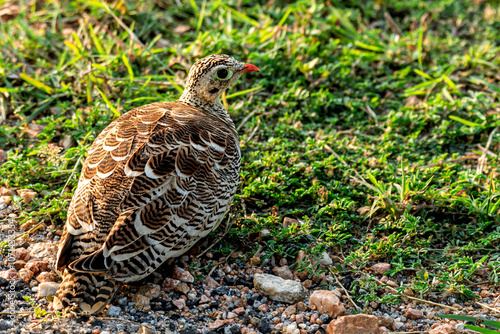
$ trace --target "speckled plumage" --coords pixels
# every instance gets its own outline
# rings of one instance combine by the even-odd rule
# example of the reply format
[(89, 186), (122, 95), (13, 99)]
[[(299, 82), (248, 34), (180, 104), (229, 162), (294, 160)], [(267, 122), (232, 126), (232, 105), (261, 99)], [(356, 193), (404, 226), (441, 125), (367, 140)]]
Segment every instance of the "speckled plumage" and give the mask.
[[(190, 72), (184, 92), (177, 102), (155, 103), (134, 109), (115, 120), (98, 136), (89, 151), (79, 182), (68, 211), (68, 216), (56, 263), (57, 269), (64, 269), (63, 281), (55, 296), (54, 305), (57, 310), (74, 304), (89, 313), (99, 312), (108, 302), (116, 290), (116, 282), (136, 281), (150, 274), (168, 259), (179, 256), (190, 248), (201, 238), (217, 227), (229, 208), (237, 188), (241, 158), (237, 133), (233, 123), (218, 97), (245, 72), (259, 70), (225, 55), (213, 55), (197, 61)], [(230, 79), (222, 81), (214, 78), (214, 73), (221, 69), (228, 69), (234, 73)]]

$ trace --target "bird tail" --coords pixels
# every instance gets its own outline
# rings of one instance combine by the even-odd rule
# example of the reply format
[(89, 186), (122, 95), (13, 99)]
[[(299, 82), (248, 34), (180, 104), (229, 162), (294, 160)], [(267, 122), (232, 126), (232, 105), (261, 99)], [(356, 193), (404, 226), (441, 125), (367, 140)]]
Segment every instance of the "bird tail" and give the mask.
[(102, 310), (110, 301), (117, 289), (117, 285), (115, 281), (111, 279), (105, 279), (104, 274), (94, 273), (88, 273), (76, 272), (66, 268), (63, 275), (63, 280), (54, 297), (54, 309), (60, 310), (74, 306), (78, 307), (84, 312), (90, 314), (94, 314)]

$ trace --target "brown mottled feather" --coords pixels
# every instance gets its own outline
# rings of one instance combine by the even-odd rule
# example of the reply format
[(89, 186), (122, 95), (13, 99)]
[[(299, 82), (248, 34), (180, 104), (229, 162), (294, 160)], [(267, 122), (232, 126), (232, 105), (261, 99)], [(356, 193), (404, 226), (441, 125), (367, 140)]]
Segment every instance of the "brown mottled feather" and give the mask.
[(58, 269), (64, 269), (63, 282), (56, 295), (54, 306), (60, 308), (75, 305), (90, 313), (98, 312), (108, 303), (116, 288), (116, 281), (126, 282), (139, 280), (152, 272), (168, 259), (182, 254), (217, 226), (229, 208), (234, 196), (239, 178), (240, 158), (239, 143), (234, 125), (219, 100), (220, 93), (211, 100), (206, 98), (206, 86), (219, 85), (224, 89), (241, 75), (223, 83), (211, 79), (213, 70), (225, 64), (240, 71), (245, 65), (227, 56), (217, 55), (200, 60), (191, 70), (185, 92), (179, 102), (155, 103), (134, 109), (112, 122), (97, 138), (89, 150), (76, 191), (69, 208), (66, 228), (63, 234), (56, 264)]

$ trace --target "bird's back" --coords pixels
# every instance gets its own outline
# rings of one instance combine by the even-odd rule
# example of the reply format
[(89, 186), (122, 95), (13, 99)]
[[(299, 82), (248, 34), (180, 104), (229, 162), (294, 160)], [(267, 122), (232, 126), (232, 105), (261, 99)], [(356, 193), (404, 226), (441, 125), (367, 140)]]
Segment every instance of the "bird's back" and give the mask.
[(239, 178), (240, 154), (238, 139), (233, 124), (212, 114), (179, 102), (155, 103), (134, 109), (112, 122), (97, 138), (91, 147), (83, 167), (79, 183), (69, 208), (67, 221), (57, 259), (57, 268), (67, 267), (69, 271), (101, 275), (105, 278), (121, 281), (135, 281), (151, 273), (168, 258), (179, 256), (212, 230), (217, 227), (232, 202)]

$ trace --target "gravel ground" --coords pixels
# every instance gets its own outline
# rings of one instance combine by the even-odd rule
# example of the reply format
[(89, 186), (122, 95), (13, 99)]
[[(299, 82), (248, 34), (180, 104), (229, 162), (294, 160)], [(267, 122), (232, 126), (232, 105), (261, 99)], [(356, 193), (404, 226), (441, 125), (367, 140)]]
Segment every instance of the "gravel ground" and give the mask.
[[(304, 273), (292, 272), (285, 258), (278, 261), (272, 258), (260, 263), (260, 253), (247, 260), (241, 252), (232, 253), (228, 258), (216, 258), (209, 252), (198, 258), (194, 255), (186, 255), (167, 265), (143, 281), (121, 287), (107, 310), (98, 316), (83, 316), (70, 312), (61, 316), (52, 312), (51, 296), (38, 296), (48, 292), (61, 280), (52, 265), (60, 238), (59, 231), (52, 226), (42, 226), (25, 237), (11, 241), (12, 253), (3, 255), (0, 270), (0, 300), (3, 310), (0, 320), (0, 333), (91, 333), (95, 334), (124, 333), (281, 333), (303, 334), (308, 333), (325, 333), (331, 318), (325, 311), (312, 306), (309, 299), (314, 291), (320, 289), (332, 290), (334, 295), (338, 297), (338, 306), (345, 307), (346, 314), (356, 314), (353, 306), (342, 287), (349, 288), (353, 281), (363, 278), (360, 274), (343, 273), (338, 278), (341, 286), (330, 273), (310, 280)], [(399, 305), (386, 305), (373, 301), (363, 309), (363, 313), (378, 316), (382, 330), (398, 332), (426, 332), (442, 324), (450, 324), (455, 333), (463, 332), (463, 323), (436, 318), (437, 314), (450, 313), (490, 317), (488, 311), (471, 301), (460, 303), (453, 296), (432, 299), (433, 301), (457, 308), (457, 311), (405, 298)], [(302, 285), (305, 293), (303, 300), (290, 304), (274, 301), (254, 287), (255, 275), (263, 273), (289, 278)], [(389, 265), (381, 262), (370, 268), (369, 274), (390, 286), (399, 287), (409, 279), (399, 274), (389, 278), (382, 275)], [(478, 284), (485, 279), (485, 272), (478, 272), (473, 290), (482, 297), (481, 303), (493, 305), (499, 295), (498, 291), (492, 292), (488, 284)], [(17, 217), (10, 206), (1, 210), (3, 241), (9, 235), (18, 235), (22, 233), (14, 222)], [(334, 254), (325, 253), (323, 267), (339, 264)], [(189, 263), (199, 262), (199, 268), (209, 268), (209, 275), (187, 268)], [(392, 292), (386, 288), (380, 288), (380, 297)], [(299, 253), (297, 260), (305, 255)], [(410, 296), (413, 291), (404, 291)], [(31, 303), (24, 298), (31, 297)], [(11, 314), (14, 309), (17, 315)], [(40, 312), (34, 312), (39, 307)]]

